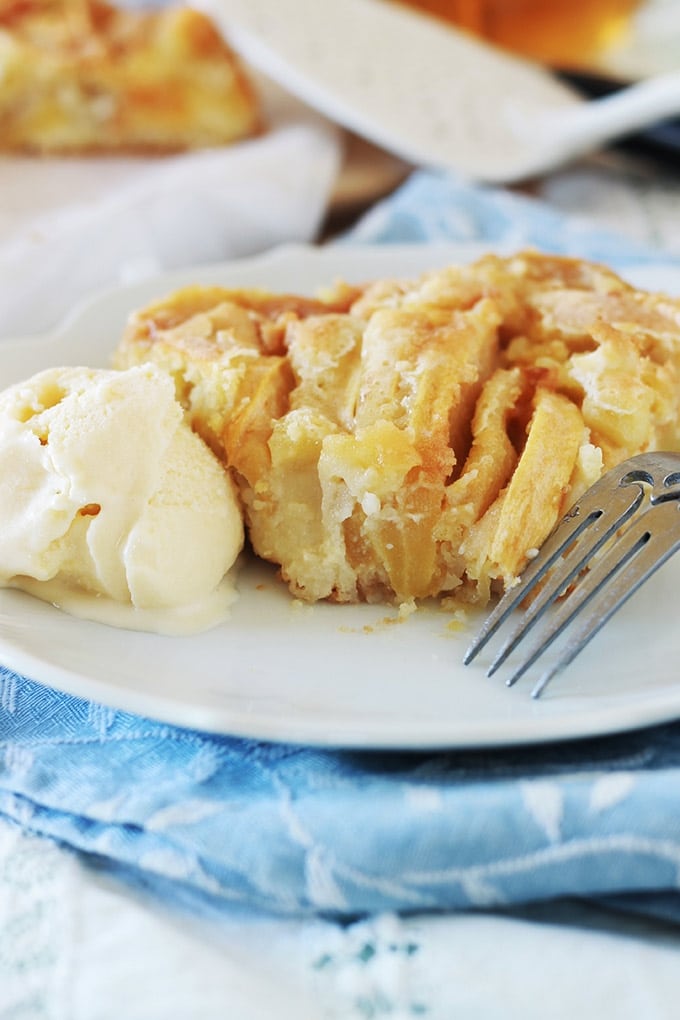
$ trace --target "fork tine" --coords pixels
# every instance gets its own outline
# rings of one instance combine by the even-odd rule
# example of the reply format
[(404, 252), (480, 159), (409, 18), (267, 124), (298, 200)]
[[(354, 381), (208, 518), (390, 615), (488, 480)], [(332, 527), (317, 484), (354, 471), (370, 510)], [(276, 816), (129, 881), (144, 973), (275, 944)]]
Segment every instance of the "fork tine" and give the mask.
[[(555, 675), (566, 668), (608, 621), (657, 570), (680, 549), (680, 534), (671, 542), (668, 537), (671, 529), (677, 531), (679, 507), (677, 501), (653, 505), (627, 528), (623, 536), (617, 540), (560, 608), (563, 619), (554, 618), (550, 630), (530, 656), (531, 662), (535, 661), (542, 653), (587, 605), (591, 609), (569, 640), (558, 660), (545, 670), (532, 690), (532, 698), (538, 698)], [(521, 675), (530, 664), (528, 660), (516, 674)], [(652, 519), (655, 530), (651, 530)]]
[[(556, 606), (547, 626), (536, 643), (512, 675), (506, 681), (507, 686), (514, 685), (574, 619), (604, 587), (640, 550), (641, 546), (647, 543), (651, 535), (643, 522), (644, 513), (638, 522), (634, 522), (594, 564), (580, 579), (566, 598)], [(525, 634), (519, 634), (515, 645), (523, 638)]]
[(523, 600), (532, 594), (531, 603), (487, 672), (493, 673), (549, 609), (548, 623), (526, 657), (506, 683), (512, 686), (576, 619), (584, 608), (588, 609), (559, 653), (558, 661), (544, 671), (531, 694), (538, 698), (552, 677), (567, 666), (603, 626), (628, 600), (680, 547), (680, 452), (648, 452), (629, 459), (603, 476), (564, 517), (515, 586), (501, 600), (469, 648), (464, 660), (469, 663)]
[(554, 531), (543, 544), (538, 555), (528, 563), (517, 585), (507, 591), (489, 615), (465, 654), (464, 663), (469, 664), (497, 632), (509, 616), (536, 587), (555, 563), (573, 545), (565, 558), (567, 565), (567, 575), (560, 570), (560, 577), (551, 585), (546, 587), (537, 598), (537, 605), (529, 609), (490, 667), (489, 676), (493, 673), (511, 652), (521, 638), (578, 573), (593, 554), (638, 508), (645, 493), (640, 485), (619, 485), (612, 491), (612, 478), (621, 479), (621, 470), (615, 469), (602, 476), (568, 512)]
[[(606, 475), (601, 485), (593, 487), (580, 502), (568, 513), (567, 519), (573, 515), (582, 516), (584, 511), (589, 511), (583, 522), (582, 528), (560, 545), (565, 551), (562, 557), (559, 572), (548, 576), (545, 583), (531, 603), (515, 628), (508, 637), (487, 671), (487, 676), (492, 676), (525, 636), (544, 615), (557, 598), (566, 590), (600, 549), (611, 537), (638, 509), (645, 495), (641, 486), (619, 484), (609, 496), (603, 508), (601, 504), (601, 489), (609, 487), (610, 479)], [(620, 470), (614, 473), (619, 479)]]

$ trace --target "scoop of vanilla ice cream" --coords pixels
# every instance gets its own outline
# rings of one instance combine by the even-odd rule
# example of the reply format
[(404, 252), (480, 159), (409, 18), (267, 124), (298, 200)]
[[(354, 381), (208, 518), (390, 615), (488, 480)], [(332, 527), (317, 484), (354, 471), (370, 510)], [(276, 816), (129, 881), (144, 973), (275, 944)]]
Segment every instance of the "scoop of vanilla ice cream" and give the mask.
[(173, 380), (151, 365), (144, 365), (121, 371), (69, 368), (49, 369), (0, 393), (0, 583), (21, 585), (21, 577), (44, 583), (58, 579), (66, 585), (143, 609), (162, 609), (189, 606), (215, 589), (233, 564), (243, 544), (243, 524), (232, 481), (208, 447), (191, 430), (175, 397)]

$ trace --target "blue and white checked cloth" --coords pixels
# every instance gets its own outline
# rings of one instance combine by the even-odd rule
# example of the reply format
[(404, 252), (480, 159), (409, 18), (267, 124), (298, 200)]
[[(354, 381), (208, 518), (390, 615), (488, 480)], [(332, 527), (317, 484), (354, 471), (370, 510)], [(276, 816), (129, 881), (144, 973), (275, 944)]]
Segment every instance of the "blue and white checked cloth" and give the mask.
[[(526, 749), (416, 754), (337, 752), (227, 738), (179, 729), (64, 695), (7, 671), (0, 671), (0, 813), (31, 832), (50, 837), (82, 853), (99, 866), (186, 908), (213, 914), (226, 904), (240, 904), (288, 915), (351, 917), (365, 912), (499, 908), (550, 898), (583, 897), (613, 902), (680, 921), (680, 723), (615, 737)], [(487, 189), (473, 189), (446, 176), (422, 172), (414, 175), (395, 196), (377, 206), (352, 233), (352, 241), (471, 241), (534, 246), (596, 258), (619, 266), (659, 255), (562, 217), (537, 202)]]

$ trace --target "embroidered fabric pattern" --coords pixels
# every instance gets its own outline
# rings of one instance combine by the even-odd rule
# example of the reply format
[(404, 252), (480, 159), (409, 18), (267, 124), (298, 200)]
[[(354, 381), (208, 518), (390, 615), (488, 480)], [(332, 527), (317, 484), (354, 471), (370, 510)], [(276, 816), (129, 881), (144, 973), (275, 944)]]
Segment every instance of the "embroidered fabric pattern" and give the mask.
[[(677, 889), (680, 850), (673, 824), (680, 753), (680, 729), (671, 725), (632, 735), (541, 749), (412, 755), (341, 753), (218, 737), (177, 729), (87, 703), (4, 673), (3, 683), (0, 812), (32, 832), (51, 836), (103, 861), (130, 868), (135, 882), (164, 882), (164, 895), (172, 895), (172, 883), (200, 898), (259, 907), (286, 915), (328, 914), (343, 917), (375, 911), (488, 907), (568, 895), (591, 896)], [(668, 908), (675, 912), (676, 893), (668, 892)]]

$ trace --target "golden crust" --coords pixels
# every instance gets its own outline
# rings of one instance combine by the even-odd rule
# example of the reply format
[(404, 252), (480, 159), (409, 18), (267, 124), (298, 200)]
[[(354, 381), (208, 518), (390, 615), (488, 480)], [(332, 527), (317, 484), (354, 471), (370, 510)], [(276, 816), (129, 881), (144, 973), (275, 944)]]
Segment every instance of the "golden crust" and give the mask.
[(205, 15), (185, 7), (153, 11), (121, 10), (101, 0), (0, 0), (0, 148), (11, 151), (71, 154), (93, 152), (165, 152), (221, 145), (252, 135), (261, 128), (260, 104), (237, 58)]
[(377, 281), (359, 289), (338, 284), (317, 300), (252, 291), (189, 288), (133, 315), (115, 357), (119, 367), (150, 359), (171, 372), (195, 428), (205, 437), (237, 477), (253, 549), (278, 565), (292, 592), (302, 599), (405, 601), (452, 593), (483, 604), (495, 590), (512, 585), (532, 549), (540, 545), (565, 509), (606, 468), (641, 450), (680, 447), (680, 301), (637, 291), (602, 266), (528, 252), (504, 260), (490, 255), (469, 266), (451, 266), (413, 281)]

